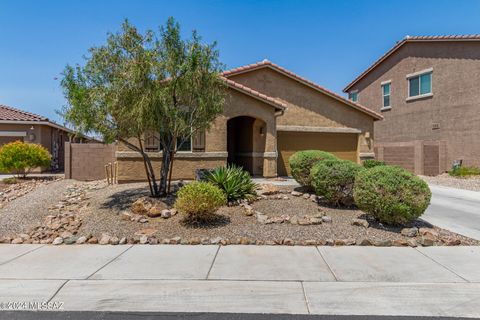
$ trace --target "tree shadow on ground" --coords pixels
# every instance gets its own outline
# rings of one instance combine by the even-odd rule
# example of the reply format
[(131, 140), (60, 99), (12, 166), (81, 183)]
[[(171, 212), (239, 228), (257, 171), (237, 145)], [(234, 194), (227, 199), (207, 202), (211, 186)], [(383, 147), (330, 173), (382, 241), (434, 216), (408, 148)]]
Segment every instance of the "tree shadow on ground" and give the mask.
[(113, 209), (119, 211), (125, 210), (129, 209), (133, 202), (137, 199), (143, 196), (149, 196), (150, 193), (147, 187), (142, 187), (138, 188), (130, 189), (118, 192), (117, 192), (109, 196), (106, 200), (101, 206), (102, 209)]
[(217, 214), (213, 214), (207, 219), (196, 219), (193, 217), (186, 216), (186, 217), (182, 219), (180, 223), (185, 227), (188, 228), (207, 229), (211, 229), (221, 227), (227, 225), (231, 222), (230, 217), (225, 215)]

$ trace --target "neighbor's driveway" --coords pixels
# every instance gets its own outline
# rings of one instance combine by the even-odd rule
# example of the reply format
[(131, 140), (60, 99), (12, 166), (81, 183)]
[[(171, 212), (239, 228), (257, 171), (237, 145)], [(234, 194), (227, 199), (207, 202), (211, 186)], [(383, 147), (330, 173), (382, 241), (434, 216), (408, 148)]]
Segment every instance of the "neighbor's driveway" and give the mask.
[(111, 246), (89, 245), (56, 246), (46, 245), (0, 245), (0, 302), (46, 301), (63, 303), (64, 310), (119, 311), (265, 313), (361, 315), (451, 316), (480, 317), (480, 247), (431, 247), (427, 248), (375, 247), (328, 247), (242, 246), (135, 245)]
[(434, 185), (429, 184), (432, 194), (431, 203), (426, 212), (421, 218), (434, 225), (475, 239), (480, 240), (480, 192), (476, 192), (467, 190), (453, 188)]

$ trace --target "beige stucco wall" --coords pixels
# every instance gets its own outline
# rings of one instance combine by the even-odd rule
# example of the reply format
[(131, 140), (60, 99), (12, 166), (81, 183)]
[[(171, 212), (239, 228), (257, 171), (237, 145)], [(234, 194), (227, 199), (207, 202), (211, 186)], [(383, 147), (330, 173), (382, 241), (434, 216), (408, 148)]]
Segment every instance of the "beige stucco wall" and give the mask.
[(257, 70), (232, 76), (231, 79), (285, 102), (288, 106), (283, 115), (277, 118), (277, 126), (304, 126), (338, 128), (352, 128), (360, 130), (359, 139), (359, 153), (373, 153), (373, 139), (365, 137), (368, 136), (373, 137), (373, 121), (372, 117), (349, 106), (335, 99), (321, 93), (316, 90), (277, 72), (269, 68), (263, 68)]
[[(464, 159), (464, 164), (480, 166), (480, 90), (478, 89), (480, 81), (480, 42), (423, 42), (405, 44), (395, 53), (352, 87), (348, 91), (359, 90), (358, 98), (360, 103), (376, 111), (381, 112), (382, 101), (381, 82), (391, 80), (391, 110), (382, 112), (385, 119), (375, 123), (375, 140), (380, 143), (387, 142), (405, 142), (417, 140), (428, 141), (446, 141), (446, 163), (449, 168), (455, 159)], [(408, 82), (405, 75), (424, 70), (433, 67), (432, 78), (432, 97), (410, 101), (406, 101), (408, 94)], [(433, 124), (438, 124), (440, 129), (433, 129)]]

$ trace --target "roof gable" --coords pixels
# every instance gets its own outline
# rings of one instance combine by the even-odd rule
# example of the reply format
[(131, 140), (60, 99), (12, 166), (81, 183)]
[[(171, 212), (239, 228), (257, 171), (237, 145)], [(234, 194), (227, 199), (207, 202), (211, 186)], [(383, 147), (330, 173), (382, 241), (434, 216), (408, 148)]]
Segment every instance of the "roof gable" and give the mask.
[(350, 107), (367, 114), (377, 120), (383, 119), (383, 116), (357, 103), (351, 101), (319, 85), (296, 74), (286, 69), (267, 60), (262, 60), (264, 61), (256, 63), (225, 71), (222, 75), (228, 78), (232, 76), (253, 71), (264, 68), (268, 68), (272, 70), (298, 82), (319, 92), (339, 101)]
[(401, 47), (407, 43), (418, 42), (433, 42), (464, 41), (480, 41), (480, 35), (461, 35), (439, 36), (407, 36), (402, 40), (397, 42), (394, 46), (378, 59), (344, 88), (343, 91), (346, 92), (355, 84), (363, 78), (385, 60), (397, 51)]

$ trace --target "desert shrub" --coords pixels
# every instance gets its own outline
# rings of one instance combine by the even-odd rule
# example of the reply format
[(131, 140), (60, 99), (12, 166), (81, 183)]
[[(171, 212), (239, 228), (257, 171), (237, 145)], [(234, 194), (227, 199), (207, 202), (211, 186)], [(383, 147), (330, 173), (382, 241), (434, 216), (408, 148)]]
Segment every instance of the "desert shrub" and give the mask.
[(338, 159), (332, 154), (324, 151), (316, 150), (306, 150), (294, 153), (289, 159), (289, 164), (291, 169), (291, 173), (293, 177), (297, 182), (303, 186), (311, 186), (310, 171), (314, 164), (320, 161), (328, 159)]
[(418, 177), (402, 168), (394, 166), (378, 166), (359, 173), (356, 178), (354, 190), (354, 197), (356, 205), (362, 210), (378, 219), (381, 222), (393, 225), (407, 225), (424, 213), (430, 202), (431, 194), (428, 184)]
[(461, 167), (456, 167), (449, 171), (449, 175), (456, 177), (466, 177), (474, 175), (480, 175), (480, 168), (476, 167), (459, 166)]
[(210, 219), (217, 209), (226, 204), (226, 197), (223, 191), (212, 183), (195, 181), (184, 186), (178, 191), (176, 201), (174, 205), (177, 210), (182, 213), (187, 214), (190, 219), (197, 221), (207, 221)]
[(26, 176), (33, 168), (40, 167), (46, 167), (50, 166), (51, 156), (47, 149), (42, 146), (37, 144), (27, 143), (19, 141), (15, 141), (4, 145), (0, 149), (0, 169), (14, 174)]
[(18, 182), (16, 177), (12, 177), (10, 178), (6, 178), (2, 179), (2, 182), (5, 184), (16, 184)]
[(316, 194), (323, 197), (329, 204), (337, 206), (349, 206), (353, 205), (353, 188), (356, 176), (360, 171), (365, 170), (363, 167), (351, 161), (337, 159), (335, 160), (326, 160), (317, 162), (311, 169), (311, 180)]
[(243, 199), (251, 199), (256, 197), (256, 184), (252, 180), (250, 174), (241, 167), (233, 165), (218, 167), (206, 174), (204, 179), (220, 188), (225, 194), (228, 201), (233, 201)]
[(368, 159), (363, 161), (363, 166), (366, 168), (372, 168), (376, 166), (383, 166), (387, 164), (385, 162), (373, 159)]

